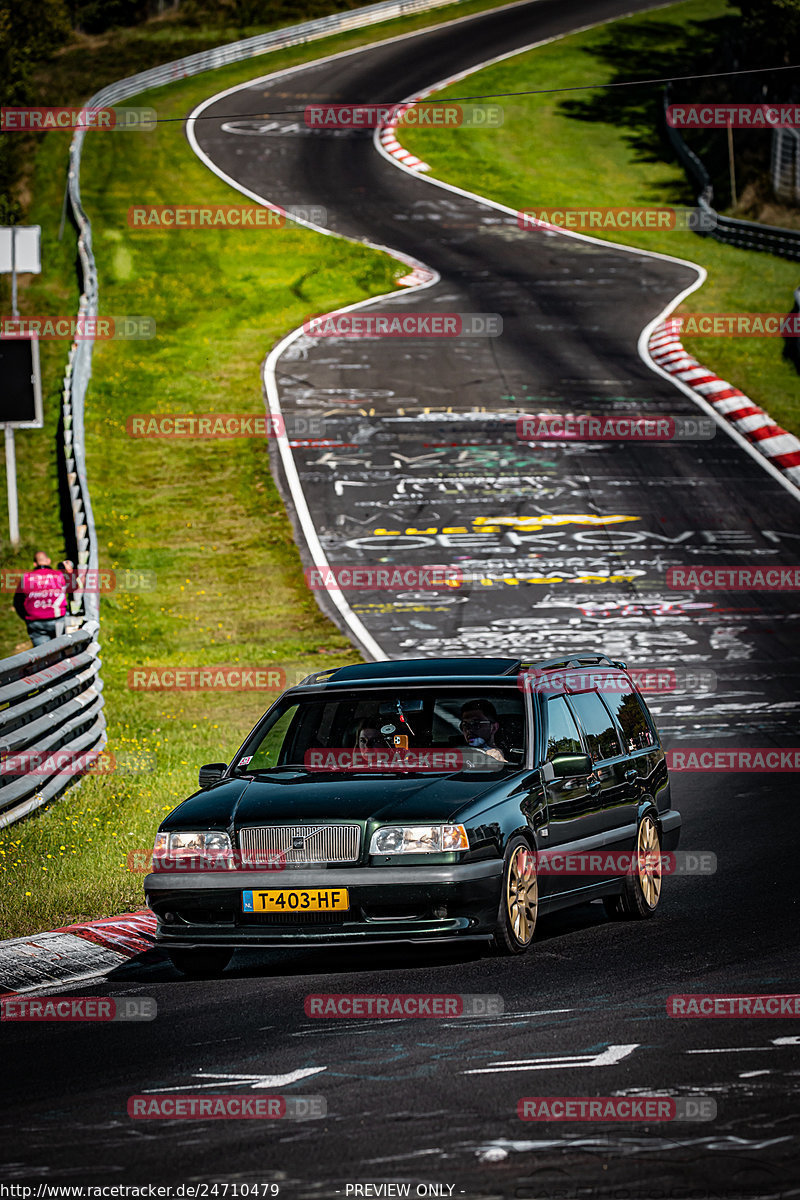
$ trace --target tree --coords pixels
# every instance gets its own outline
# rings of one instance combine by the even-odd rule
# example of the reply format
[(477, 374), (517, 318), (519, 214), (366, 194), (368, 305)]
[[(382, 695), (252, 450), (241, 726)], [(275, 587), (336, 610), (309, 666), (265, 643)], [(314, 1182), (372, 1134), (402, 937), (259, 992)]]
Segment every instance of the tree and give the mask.
[(751, 66), (760, 66), (788, 65), (800, 62), (800, 0), (740, 0), (739, 6), (742, 14), (742, 45)]
[[(0, 105), (7, 107), (18, 107), (36, 104), (36, 98), (32, 92), (32, 78), (34, 70), (51, 56), (70, 35), (69, 14), (64, 0), (29, 0), (23, 5), (11, 0), (0, 0)], [(18, 202), (10, 194), (17, 179), (20, 160), (20, 134), (3, 132), (0, 136), (0, 224), (17, 223), (21, 215)]]

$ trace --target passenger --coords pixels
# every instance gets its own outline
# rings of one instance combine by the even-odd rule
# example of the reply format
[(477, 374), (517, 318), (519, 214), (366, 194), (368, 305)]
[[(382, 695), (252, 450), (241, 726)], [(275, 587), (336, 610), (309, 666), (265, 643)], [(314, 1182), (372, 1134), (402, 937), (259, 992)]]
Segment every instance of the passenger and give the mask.
[(389, 748), (389, 743), (379, 730), (380, 720), (374, 717), (364, 717), (359, 723), (356, 734), (355, 748), (361, 750), (368, 750)]
[(469, 746), (480, 751), (501, 762), (508, 761), (495, 740), (500, 727), (495, 706), (488, 699), (479, 698), (462, 705), (460, 726), (463, 735)]

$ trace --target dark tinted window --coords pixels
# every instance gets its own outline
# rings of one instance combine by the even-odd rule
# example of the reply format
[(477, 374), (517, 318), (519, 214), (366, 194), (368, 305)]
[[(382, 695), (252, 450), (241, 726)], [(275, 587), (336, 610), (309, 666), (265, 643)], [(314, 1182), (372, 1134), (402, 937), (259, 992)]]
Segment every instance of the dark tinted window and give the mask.
[(578, 730), (573, 717), (563, 697), (557, 697), (547, 701), (548, 728), (547, 757), (548, 761), (558, 755), (583, 754)]
[(618, 695), (607, 695), (606, 701), (621, 726), (625, 748), (628, 752), (654, 745), (655, 741), (641, 702), (635, 691)]
[(585, 692), (570, 697), (570, 702), (586, 735), (590, 753), (594, 761), (617, 756), (621, 751), (611, 715), (598, 694), (593, 692)]
[(416, 687), (410, 688), (334, 691), (322, 696), (295, 694), (284, 699), (246, 745), (244, 756), (251, 758), (239, 768), (246, 773), (290, 765), (303, 767), (311, 750), (360, 748), (363, 734), (368, 748), (443, 749), (471, 746), (495, 761), (520, 764), (525, 754), (525, 716), (521, 693), (515, 688), (472, 690)]

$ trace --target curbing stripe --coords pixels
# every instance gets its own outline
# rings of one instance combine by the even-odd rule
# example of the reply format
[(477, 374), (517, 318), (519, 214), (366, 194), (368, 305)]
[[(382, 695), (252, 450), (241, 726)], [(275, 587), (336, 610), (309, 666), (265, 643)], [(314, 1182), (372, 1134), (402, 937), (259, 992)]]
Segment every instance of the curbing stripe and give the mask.
[(30, 990), (84, 980), (119, 967), (153, 946), (150, 937), (155, 932), (156, 922), (154, 914), (147, 909), (136, 912), (60, 928), (47, 932), (0, 942), (0, 995), (11, 995)]
[(742, 392), (687, 355), (680, 341), (676, 336), (676, 324), (679, 319), (671, 318), (654, 327), (648, 346), (651, 355), (662, 370), (672, 375), (703, 396), (723, 418), (792, 483), (800, 483), (800, 440), (779, 426), (769, 415)]
[(695, 390), (701, 392), (708, 392), (711, 394), (719, 393), (726, 390), (730, 390), (724, 382), (715, 378), (714, 377), (713, 382), (700, 384), (695, 384)]

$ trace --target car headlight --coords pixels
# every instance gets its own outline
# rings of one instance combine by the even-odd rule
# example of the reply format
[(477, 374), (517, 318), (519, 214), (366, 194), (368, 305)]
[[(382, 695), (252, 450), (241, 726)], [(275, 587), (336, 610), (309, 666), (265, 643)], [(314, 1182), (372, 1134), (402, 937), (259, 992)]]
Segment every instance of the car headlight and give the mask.
[(153, 870), (206, 870), (214, 868), (229, 869), (235, 866), (230, 838), (226, 832), (211, 830), (210, 831), (170, 832), (160, 832), (156, 835), (153, 852)]
[(469, 849), (467, 833), (463, 825), (444, 824), (407, 826), (391, 825), (380, 828), (372, 836), (369, 854), (438, 853)]

